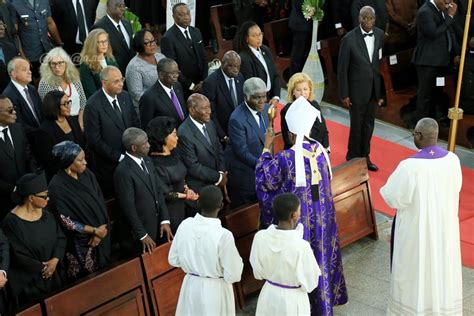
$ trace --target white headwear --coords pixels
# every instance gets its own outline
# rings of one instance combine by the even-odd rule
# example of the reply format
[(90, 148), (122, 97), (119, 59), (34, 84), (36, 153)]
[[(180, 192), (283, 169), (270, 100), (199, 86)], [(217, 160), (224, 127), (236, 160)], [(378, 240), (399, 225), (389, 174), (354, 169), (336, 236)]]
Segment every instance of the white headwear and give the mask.
[(296, 183), (296, 187), (306, 187), (306, 178), (303, 153), (303, 145), (304, 136), (310, 138), (310, 133), (313, 125), (317, 117), (321, 120), (321, 112), (314, 107), (301, 95), (297, 100), (292, 103), (285, 116), (289, 131), (297, 135), (295, 144), (293, 148), (295, 152), (295, 163)]

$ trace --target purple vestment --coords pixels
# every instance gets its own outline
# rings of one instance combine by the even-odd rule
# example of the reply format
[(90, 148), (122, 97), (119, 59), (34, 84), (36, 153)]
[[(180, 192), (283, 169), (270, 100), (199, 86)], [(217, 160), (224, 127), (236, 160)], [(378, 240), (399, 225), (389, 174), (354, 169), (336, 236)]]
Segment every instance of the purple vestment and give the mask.
[[(343, 271), (335, 212), (331, 189), (329, 169), (325, 156), (321, 153), (316, 157), (317, 167), (321, 175), (321, 179), (318, 184), (319, 200), (313, 201), (312, 193), (311, 180), (312, 171), (310, 167), (310, 159), (304, 157), (307, 187), (295, 187), (295, 168), (294, 163), (295, 155), (294, 150), (290, 149), (281, 152), (274, 157), (268, 153), (263, 153), (256, 163), (256, 188), (261, 210), (261, 219), (263, 226), (267, 228), (270, 224), (277, 223), (271, 208), (274, 197), (280, 193), (289, 192), (296, 194), (301, 202), (301, 214), (300, 221), (304, 227), (304, 239), (310, 243), (322, 273), (319, 280), (319, 285), (310, 295), (312, 310), (319, 307), (322, 315), (333, 315), (332, 306), (345, 304), (348, 300)], [(304, 143), (303, 147), (311, 152), (315, 153), (320, 143)]]

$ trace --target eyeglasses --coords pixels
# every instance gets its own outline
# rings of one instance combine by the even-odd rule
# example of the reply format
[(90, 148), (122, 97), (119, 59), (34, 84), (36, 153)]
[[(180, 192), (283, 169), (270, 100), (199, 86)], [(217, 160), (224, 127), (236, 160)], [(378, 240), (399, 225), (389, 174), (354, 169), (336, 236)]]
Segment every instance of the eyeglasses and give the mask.
[(64, 106), (68, 108), (71, 107), (72, 103), (72, 102), (73, 101), (69, 100), (65, 102), (60, 104), (62, 106)]
[(44, 200), (48, 200), (49, 199), (49, 195), (47, 194), (45, 195), (33, 195), (36, 197), (40, 198)]
[(12, 107), (10, 107), (6, 109), (2, 110), (0, 110), (0, 112), (4, 112), (7, 113), (12, 114), (16, 111), (16, 107), (14, 106)]
[(63, 66), (65, 63), (65, 61), (60, 61), (56, 62), (49, 62), (50, 67)]
[(148, 47), (150, 47), (156, 44), (157, 40), (154, 39), (149, 41), (144, 41), (144, 45)]
[(97, 44), (100, 45), (104, 45), (109, 43), (109, 40), (103, 40), (101, 41), (97, 41)]
[(123, 83), (125, 82), (125, 78), (122, 77), (122, 78), (115, 80), (111, 81), (113, 80), (104, 80), (107, 81), (112, 82), (114, 84), (118, 84)]

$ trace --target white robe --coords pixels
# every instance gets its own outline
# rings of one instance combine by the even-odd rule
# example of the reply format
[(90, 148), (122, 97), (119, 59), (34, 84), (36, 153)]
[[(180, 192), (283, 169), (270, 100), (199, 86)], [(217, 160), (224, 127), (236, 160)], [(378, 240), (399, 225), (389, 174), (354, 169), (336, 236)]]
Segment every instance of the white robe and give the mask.
[(278, 230), (273, 224), (265, 230), (259, 231), (254, 238), (250, 255), (250, 260), (255, 278), (272, 281), (281, 285), (292, 286), (302, 286), (298, 288), (284, 288), (265, 282), (259, 296), (257, 304), (256, 315), (274, 316), (279, 315), (310, 315), (310, 304), (308, 294), (318, 286), (318, 282), (321, 272), (313, 252), (309, 243), (303, 239), (303, 227), (300, 223), (296, 230)]
[(216, 218), (208, 218), (197, 214), (192, 218), (188, 218), (181, 223), (174, 237), (168, 258), (169, 262), (172, 266), (179, 267), (186, 273), (180, 292), (177, 308), (176, 315), (235, 315), (235, 304), (232, 283), (240, 281), (243, 268), (243, 262), (236, 248), (232, 233), (221, 226), (220, 220)]
[(452, 152), (441, 158), (433, 159), (410, 158), (401, 162), (380, 191), (381, 195), (389, 206), (397, 209), (395, 228), (394, 246), (390, 290), (390, 298), (387, 310), (387, 315), (462, 315), (462, 272), (458, 213), (459, 195), (462, 183), (461, 167), (458, 157)]

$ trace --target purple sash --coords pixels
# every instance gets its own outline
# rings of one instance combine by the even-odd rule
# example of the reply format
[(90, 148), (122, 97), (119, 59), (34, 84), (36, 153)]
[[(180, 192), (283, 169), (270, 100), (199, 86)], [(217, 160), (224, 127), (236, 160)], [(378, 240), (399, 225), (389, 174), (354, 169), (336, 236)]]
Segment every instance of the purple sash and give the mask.
[(214, 278), (206, 276), (201, 276), (197, 274), (193, 273), (187, 273), (187, 274), (198, 277), (206, 278), (215, 279), (219, 279), (224, 277)]
[(445, 156), (450, 152), (445, 149), (437, 146), (431, 146), (424, 148), (409, 158), (426, 159), (437, 159), (445, 157)]
[(269, 280), (267, 280), (265, 281), (272, 285), (278, 287), (288, 289), (296, 289), (301, 288), (301, 285), (296, 286), (292, 286), (280, 284)]

